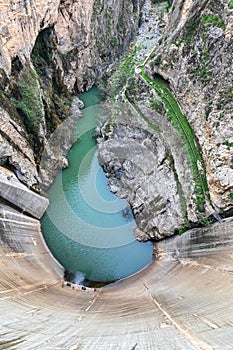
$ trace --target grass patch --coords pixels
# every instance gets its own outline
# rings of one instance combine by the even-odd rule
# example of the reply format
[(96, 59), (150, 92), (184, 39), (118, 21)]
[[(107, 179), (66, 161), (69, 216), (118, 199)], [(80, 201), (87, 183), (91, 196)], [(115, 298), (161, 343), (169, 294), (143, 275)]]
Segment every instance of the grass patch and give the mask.
[(178, 229), (178, 234), (181, 235), (187, 231), (188, 230), (190, 229), (188, 228), (184, 228), (186, 227)]
[(201, 18), (201, 23), (203, 23), (209, 26), (214, 26), (222, 29), (225, 30), (225, 25), (223, 21), (219, 16), (215, 15), (214, 15), (208, 14), (210, 15), (206, 15)]

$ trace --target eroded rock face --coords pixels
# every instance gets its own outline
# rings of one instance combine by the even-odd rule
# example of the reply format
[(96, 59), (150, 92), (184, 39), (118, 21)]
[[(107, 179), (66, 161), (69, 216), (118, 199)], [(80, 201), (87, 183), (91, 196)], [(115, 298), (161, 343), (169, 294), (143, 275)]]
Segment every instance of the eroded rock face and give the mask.
[[(189, 152), (175, 124), (164, 107), (159, 100), (160, 98), (153, 87), (140, 77), (140, 69), (135, 69), (134, 83), (127, 90), (128, 95), (138, 110), (137, 114), (146, 120), (150, 135), (156, 135), (160, 142), (153, 140), (154, 146), (150, 160), (151, 174), (148, 173), (147, 153), (142, 151), (130, 141), (134, 140), (144, 146), (145, 137), (143, 141), (135, 123), (135, 115), (128, 114), (128, 127), (119, 127), (118, 116), (114, 119), (112, 132), (105, 132), (109, 126), (103, 130), (106, 144), (99, 147), (100, 156), (109, 177), (112, 190), (128, 199), (134, 211), (139, 228), (145, 233), (138, 232), (138, 237), (145, 240), (147, 236), (157, 239), (173, 234), (179, 228), (206, 224), (211, 218), (206, 219), (214, 210), (224, 215), (231, 215), (233, 190), (232, 165), (232, 107), (231, 86), (232, 82), (231, 39), (229, 28), (231, 21), (231, 10), (219, 1), (175, 1), (160, 44), (152, 61), (146, 65), (145, 73), (155, 80), (159, 74), (167, 80), (162, 83), (167, 87), (169, 82), (182, 111), (187, 117), (196, 139), (195, 143), (203, 157), (206, 168), (206, 175), (213, 208), (208, 203), (209, 199), (205, 198), (205, 205), (200, 205), (201, 201), (196, 184), (197, 178), (192, 168), (192, 163)], [(155, 193), (162, 196), (167, 203), (160, 208), (153, 200)], [(167, 173), (161, 170), (161, 166), (156, 159), (156, 154), (164, 154), (163, 166), (169, 169)], [(140, 161), (141, 169), (135, 168), (134, 152), (138, 152), (137, 166)], [(122, 155), (127, 153), (133, 164), (122, 161)], [(150, 203), (148, 212), (143, 205), (140, 212), (138, 196), (143, 204)], [(160, 26), (158, 21), (154, 21), (155, 33)], [(197, 161), (197, 168), (202, 170), (201, 163)], [(176, 200), (170, 198), (175, 192)], [(162, 152), (161, 144), (166, 151)], [(127, 100), (123, 94), (123, 100)]]
[(31, 1), (30, 0), (13, 2), (8, 0), (1, 4), (0, 10), (1, 22), (0, 28), (1, 38), (0, 45), (1, 54), (0, 67), (4, 69), (10, 75), (12, 66), (11, 60), (18, 56), (23, 65), (29, 58), (37, 36), (40, 30), (52, 25), (56, 22), (58, 16), (59, 0), (43, 1), (35, 0)]
[(80, 91), (93, 85), (97, 76), (100, 77), (108, 64), (113, 62), (126, 47), (135, 34), (138, 26), (140, 10), (143, 1), (139, 0), (133, 0), (103, 1), (91, 0), (77, 1), (73, 0), (31, 1), (27, 0), (14, 3), (7, 1), (1, 5), (1, 23), (0, 27), (1, 37), (1, 55), (0, 66), (9, 76), (14, 66), (15, 59), (18, 59), (22, 67), (30, 59), (32, 50), (39, 33), (47, 28), (54, 28), (54, 40), (56, 41), (54, 49), (54, 59), (61, 72), (63, 82), (71, 92), (75, 89)]
[(129, 0), (125, 1), (121, 0), (115, 1), (102, 1), (92, 0), (76, 1), (71, 0), (62, 2), (59, 8), (58, 20), (54, 28), (57, 41), (57, 49), (64, 73), (64, 82), (70, 91), (76, 89), (81, 90), (91, 88), (97, 77), (101, 77), (108, 64), (113, 63), (119, 55), (128, 45), (130, 40), (135, 36), (138, 24), (140, 8), (143, 1), (138, 0), (134, 1)]
[(2, 164), (9, 163), (16, 169), (20, 170), (20, 176), (18, 172), (18, 176), (23, 178), (27, 184), (31, 186), (37, 182), (37, 175), (38, 177), (33, 151), (27, 140), (27, 136), (24, 129), (17, 123), (13, 120), (7, 111), (0, 107), (0, 150), (1, 162)]
[(229, 1), (203, 1), (195, 0), (185, 1), (175, 0), (173, 6), (163, 40), (158, 50), (155, 58), (146, 71), (152, 76), (157, 72), (161, 74), (170, 81), (173, 90), (198, 140), (206, 166), (207, 178), (212, 202), (216, 209), (222, 211), (228, 211), (232, 206), (233, 176), (233, 165), (232, 161), (233, 151), (233, 128), (232, 119), (233, 103), (232, 72), (233, 68), (232, 61), (232, 53), (233, 43), (232, 32), (233, 22), (232, 17), (233, 11), (229, 6)]

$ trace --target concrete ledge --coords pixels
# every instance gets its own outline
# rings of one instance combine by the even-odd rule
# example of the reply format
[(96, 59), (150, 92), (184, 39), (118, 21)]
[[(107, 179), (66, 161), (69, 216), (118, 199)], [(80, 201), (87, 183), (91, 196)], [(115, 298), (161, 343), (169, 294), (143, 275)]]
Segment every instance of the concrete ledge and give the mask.
[(217, 222), (210, 227), (200, 228), (191, 229), (186, 232), (180, 236), (172, 237), (164, 241), (158, 243), (157, 246), (160, 250), (164, 251), (168, 254), (174, 258), (181, 259), (192, 259), (196, 257), (200, 259), (204, 256), (218, 254), (222, 251), (228, 250), (233, 248), (233, 234), (232, 236), (233, 218), (228, 218), (222, 223)]
[(49, 200), (46, 198), (41, 196), (30, 190), (17, 179), (15, 175), (11, 172), (1, 167), (0, 168), (0, 196), (4, 199), (13, 204), (24, 211), (30, 214), (35, 218), (40, 219), (43, 215), (49, 204)]

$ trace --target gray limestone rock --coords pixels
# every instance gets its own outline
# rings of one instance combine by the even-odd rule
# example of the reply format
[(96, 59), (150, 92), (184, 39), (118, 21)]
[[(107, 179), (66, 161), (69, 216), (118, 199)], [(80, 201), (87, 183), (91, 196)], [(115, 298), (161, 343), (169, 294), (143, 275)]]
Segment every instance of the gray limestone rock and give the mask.
[[(158, 239), (174, 234), (175, 230), (184, 225), (184, 219), (177, 189), (177, 184), (172, 170), (166, 156), (166, 149), (158, 136), (145, 127), (144, 130), (133, 126), (133, 122), (128, 122), (128, 124), (115, 123), (114, 128), (113, 137), (98, 144), (99, 156), (99, 162), (104, 168), (109, 179), (110, 189), (119, 196), (128, 200), (132, 208), (138, 228), (135, 232), (139, 240)], [(137, 120), (135, 115), (133, 120)]]

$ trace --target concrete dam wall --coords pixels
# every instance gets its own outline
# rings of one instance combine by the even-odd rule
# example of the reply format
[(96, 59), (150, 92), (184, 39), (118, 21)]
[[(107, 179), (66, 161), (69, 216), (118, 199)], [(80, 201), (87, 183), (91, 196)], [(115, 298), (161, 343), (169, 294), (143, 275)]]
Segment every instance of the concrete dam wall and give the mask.
[(80, 349), (123, 349), (231, 349), (233, 342), (233, 302), (232, 287), (233, 279), (232, 248), (233, 244), (232, 233), (232, 220), (225, 221), (222, 225), (217, 223), (210, 228), (191, 230), (185, 234), (157, 244), (158, 254), (156, 259), (146, 270), (112, 285), (92, 291), (73, 290), (67, 286), (62, 285), (63, 269), (50, 254), (44, 242), (41, 234), (39, 221), (26, 215), (15, 209), (9, 203), (2, 199), (0, 218), (1, 243), (0, 248), (0, 349), (67, 349), (71, 350)]

